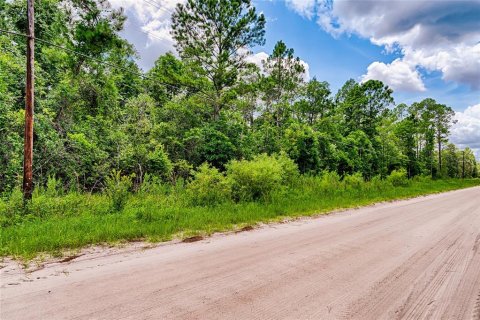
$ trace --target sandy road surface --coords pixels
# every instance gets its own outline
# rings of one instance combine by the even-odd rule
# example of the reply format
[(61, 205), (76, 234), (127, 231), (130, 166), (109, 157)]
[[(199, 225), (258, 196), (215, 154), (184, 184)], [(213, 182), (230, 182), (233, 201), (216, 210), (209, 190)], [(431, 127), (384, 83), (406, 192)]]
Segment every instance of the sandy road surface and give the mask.
[(480, 187), (344, 212), (324, 217), (265, 227), (257, 230), (230, 235), (218, 235), (200, 242), (166, 245), (146, 250), (134, 250), (101, 256), (86, 255), (67, 263), (55, 264), (26, 275), (8, 265), (1, 270), (1, 319), (480, 319)]

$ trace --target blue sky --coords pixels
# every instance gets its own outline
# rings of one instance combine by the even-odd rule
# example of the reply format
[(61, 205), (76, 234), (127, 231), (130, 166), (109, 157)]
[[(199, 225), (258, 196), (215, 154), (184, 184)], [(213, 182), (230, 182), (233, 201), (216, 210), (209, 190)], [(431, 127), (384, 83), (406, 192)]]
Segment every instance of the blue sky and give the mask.
[(331, 85), (332, 89), (337, 90), (350, 78), (359, 79), (372, 61), (392, 61), (397, 54), (383, 54), (383, 48), (371, 44), (369, 40), (354, 36), (342, 35), (336, 38), (322, 29), (318, 24), (313, 21), (309, 20), (288, 8), (284, 2), (276, 1), (256, 1), (256, 8), (265, 14), (267, 19), (266, 30), (266, 45), (261, 48), (255, 48), (255, 52), (262, 51), (270, 53), (277, 41), (282, 40), (290, 47), (295, 50), (295, 54), (308, 63), (310, 76), (315, 76), (320, 80), (328, 81)]
[[(255, 52), (264, 51), (268, 53), (272, 51), (273, 47), (278, 40), (283, 40), (290, 47), (294, 48), (296, 54), (309, 65), (309, 72), (311, 77), (316, 76), (318, 79), (328, 81), (331, 85), (332, 90), (336, 91), (350, 78), (360, 81), (372, 62), (377, 61), (387, 64), (402, 56), (400, 51), (389, 52), (382, 46), (373, 44), (369, 39), (353, 33), (345, 33), (335, 36), (325, 30), (315, 21), (300, 14), (283, 1), (272, 1), (258, 0), (254, 2), (257, 9), (265, 14), (267, 18), (266, 46), (259, 48), (254, 48)], [(395, 90), (395, 99), (397, 103), (404, 102), (408, 104), (429, 97), (435, 98), (438, 102), (446, 104), (458, 111), (463, 111), (468, 107), (480, 103), (479, 89), (473, 89), (467, 84), (443, 80), (441, 71), (430, 71), (420, 67), (418, 71), (425, 86), (426, 91)]]
[[(259, 62), (269, 54), (277, 41), (282, 40), (308, 65), (309, 76), (329, 82), (334, 93), (350, 78), (360, 81), (371, 79), (381, 80), (394, 89), (395, 103), (410, 103), (430, 97), (450, 106), (456, 111), (458, 123), (452, 128), (451, 140), (461, 147), (471, 146), (480, 158), (480, 0), (430, 0), (426, 1), (396, 0), (252, 0), (258, 12), (264, 13), (267, 19), (265, 46), (253, 48), (253, 60)], [(139, 65), (147, 70), (159, 56), (168, 51), (175, 51), (170, 33), (170, 16), (179, 0), (111, 0), (113, 6), (123, 6), (128, 17), (123, 35), (137, 47), (140, 57)]]

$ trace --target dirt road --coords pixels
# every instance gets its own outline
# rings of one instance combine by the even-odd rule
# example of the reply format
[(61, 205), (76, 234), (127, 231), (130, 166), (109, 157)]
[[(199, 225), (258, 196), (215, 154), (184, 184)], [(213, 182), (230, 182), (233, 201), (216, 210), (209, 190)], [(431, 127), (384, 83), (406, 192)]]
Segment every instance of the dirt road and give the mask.
[(219, 235), (194, 243), (169, 244), (145, 250), (124, 250), (106, 255), (85, 255), (69, 262), (49, 265), (43, 269), (26, 275), (9, 265), (2, 269), (1, 300), (1, 319), (367, 319), (480, 319), (480, 187), (348, 211), (328, 216), (263, 227), (257, 230), (227, 235)]

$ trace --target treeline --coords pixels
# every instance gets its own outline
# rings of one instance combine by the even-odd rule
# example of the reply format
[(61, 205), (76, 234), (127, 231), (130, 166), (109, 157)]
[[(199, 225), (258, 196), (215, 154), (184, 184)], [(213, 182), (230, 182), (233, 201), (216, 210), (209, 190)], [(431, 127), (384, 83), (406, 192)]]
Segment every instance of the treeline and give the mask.
[[(106, 0), (45, 0), (36, 2), (36, 63), (34, 161), (34, 178), (37, 186), (45, 185), (49, 177), (59, 180), (64, 188), (87, 191), (103, 190), (113, 170), (134, 179), (134, 187), (140, 186), (146, 175), (173, 182), (189, 179), (202, 164), (208, 163), (222, 172), (233, 166), (236, 160), (258, 159), (258, 155), (287, 155), (303, 174), (314, 175), (328, 170), (342, 176), (358, 173), (366, 180), (386, 177), (394, 170), (405, 170), (408, 176), (426, 175), (434, 177), (476, 177), (479, 171), (471, 149), (459, 150), (447, 140), (454, 113), (450, 107), (429, 99), (409, 105), (395, 103), (390, 88), (379, 81), (371, 80), (361, 83), (349, 79), (338, 92), (332, 93), (328, 83), (314, 78), (306, 81), (304, 66), (291, 48), (280, 40), (260, 67), (249, 62), (250, 49), (265, 42), (265, 17), (257, 12), (248, 0), (191, 0), (178, 5), (172, 17), (172, 32), (179, 58), (170, 53), (160, 56), (151, 70), (143, 72), (134, 61), (137, 55), (133, 46), (119, 36), (126, 19), (122, 10), (113, 9)], [(19, 184), (22, 170), (23, 149), (25, 37), (0, 31), (0, 193), (9, 192)], [(22, 34), (26, 31), (26, 4), (24, 0), (0, 1), (0, 29)]]

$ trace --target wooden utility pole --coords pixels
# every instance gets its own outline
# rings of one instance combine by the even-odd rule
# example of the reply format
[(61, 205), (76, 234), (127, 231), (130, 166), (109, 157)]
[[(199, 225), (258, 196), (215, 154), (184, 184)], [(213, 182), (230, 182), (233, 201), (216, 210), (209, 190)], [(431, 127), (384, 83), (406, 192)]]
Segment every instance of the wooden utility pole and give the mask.
[(26, 95), (25, 118), (24, 147), (24, 156), (23, 189), (24, 200), (29, 200), (32, 198), (33, 186), (33, 172), (32, 168), (33, 162), (33, 141), (34, 95), (34, 0), (27, 0), (27, 18), (28, 22), (27, 41), (27, 50), (26, 54), (27, 58), (26, 71)]
[(462, 153), (463, 162), (462, 167), (462, 178), (465, 178), (465, 150), (463, 150)]

